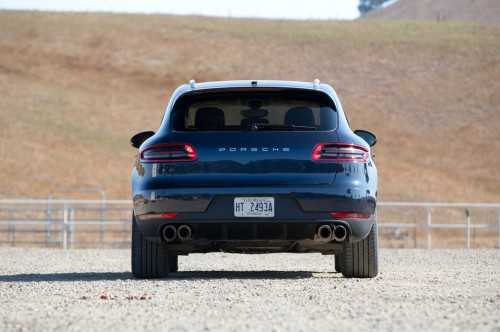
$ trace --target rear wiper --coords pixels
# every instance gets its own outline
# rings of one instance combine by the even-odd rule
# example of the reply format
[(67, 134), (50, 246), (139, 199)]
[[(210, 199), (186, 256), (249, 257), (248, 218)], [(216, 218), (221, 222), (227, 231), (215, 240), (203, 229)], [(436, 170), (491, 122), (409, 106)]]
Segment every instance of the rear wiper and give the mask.
[(287, 131), (285, 130), (317, 130), (317, 128), (312, 126), (285, 125), (269, 124), (264, 124), (260, 123), (262, 124), (252, 124), (251, 129), (253, 131), (266, 130), (270, 131), (277, 130)]

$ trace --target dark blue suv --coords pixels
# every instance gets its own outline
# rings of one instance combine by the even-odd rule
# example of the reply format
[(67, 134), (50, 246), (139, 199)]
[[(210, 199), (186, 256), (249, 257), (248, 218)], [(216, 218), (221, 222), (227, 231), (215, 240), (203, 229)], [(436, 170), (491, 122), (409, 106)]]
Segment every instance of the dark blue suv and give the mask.
[(138, 151), (132, 176), (132, 188), (134, 211), (132, 235), (132, 273), (137, 278), (163, 278), (178, 270), (178, 256), (193, 253), (225, 252), (236, 253), (319, 253), (335, 256), (335, 270), (347, 277), (374, 277), (378, 274), (376, 207), (377, 195), (377, 172), (370, 149), (376, 142), (376, 137), (368, 131), (351, 131), (337, 95), (330, 86), (316, 80), (312, 83), (287, 81), (234, 81), (199, 83), (193, 81), (179, 87), (172, 96), (158, 131), (138, 133), (130, 141)]

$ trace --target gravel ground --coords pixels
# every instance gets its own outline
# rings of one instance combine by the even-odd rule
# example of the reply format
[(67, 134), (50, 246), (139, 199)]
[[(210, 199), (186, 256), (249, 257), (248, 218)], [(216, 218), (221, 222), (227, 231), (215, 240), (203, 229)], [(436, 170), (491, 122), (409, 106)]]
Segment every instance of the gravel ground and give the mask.
[(333, 272), (334, 257), (315, 254), (275, 254), (271, 255), (199, 254), (179, 258), (180, 272), (165, 280), (133, 280), (129, 271), (129, 250), (75, 250), (0, 248), (0, 331), (140, 331), (158, 329), (173, 331), (276, 331), (381, 330), (500, 331), (500, 250), (380, 250), (381, 273), (374, 279), (346, 279)]

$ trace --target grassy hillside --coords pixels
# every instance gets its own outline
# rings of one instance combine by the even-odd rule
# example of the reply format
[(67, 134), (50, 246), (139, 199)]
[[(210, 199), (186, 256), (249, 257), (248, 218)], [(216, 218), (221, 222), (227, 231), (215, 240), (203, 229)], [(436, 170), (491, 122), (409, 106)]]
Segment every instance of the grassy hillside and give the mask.
[(500, 1), (496, 0), (402, 0), (398, 0), (397, 2), (385, 8), (367, 13), (363, 18), (406, 20), (446, 21), (453, 21), (498, 24), (500, 23)]
[(0, 11), (0, 148), (4, 164), (0, 173), (0, 198), (44, 198), (51, 189), (102, 187), (109, 198), (130, 199), (130, 175), (135, 151), (128, 145), (129, 137), (139, 131), (157, 129), (169, 97), (175, 87), (193, 78), (198, 81), (236, 79), (286, 79), (312, 81), (315, 77), (333, 85), (343, 102), (353, 129), (369, 129), (379, 136), (379, 143), (374, 149), (380, 176), (380, 200), (500, 202), (500, 196), (500, 46), (500, 27), (493, 25), (361, 21), (351, 22), (305, 22), (142, 15), (43, 13)]

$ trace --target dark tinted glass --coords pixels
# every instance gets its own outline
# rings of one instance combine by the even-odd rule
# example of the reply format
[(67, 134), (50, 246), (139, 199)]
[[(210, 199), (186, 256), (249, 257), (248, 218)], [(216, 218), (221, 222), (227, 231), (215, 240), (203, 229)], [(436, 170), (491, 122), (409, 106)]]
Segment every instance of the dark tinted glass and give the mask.
[(231, 92), (233, 93), (196, 95), (184, 97), (174, 108), (172, 116), (173, 128), (178, 131), (214, 131), (279, 130), (310, 131), (314, 130), (327, 131), (336, 129), (337, 123), (337, 115), (333, 103), (325, 98), (319, 98), (313, 95), (302, 95), (298, 93), (253, 93)]

